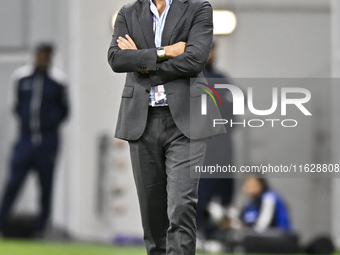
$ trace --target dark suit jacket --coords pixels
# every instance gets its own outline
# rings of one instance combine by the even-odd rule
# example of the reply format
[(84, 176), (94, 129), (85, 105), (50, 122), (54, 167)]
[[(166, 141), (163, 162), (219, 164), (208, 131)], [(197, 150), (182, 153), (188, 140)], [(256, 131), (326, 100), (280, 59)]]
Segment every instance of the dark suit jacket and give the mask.
[[(213, 38), (212, 6), (206, 0), (173, 0), (167, 16), (162, 37), (162, 46), (171, 45), (181, 41), (186, 42), (187, 46), (185, 53), (173, 58), (157, 63), (157, 57), (154, 39), (152, 15), (150, 9), (150, 4), (148, 0), (138, 0), (122, 7), (116, 19), (112, 41), (108, 53), (108, 60), (114, 72), (127, 72), (126, 82), (124, 86), (115, 137), (127, 140), (138, 140), (145, 130), (148, 112), (149, 94), (151, 86), (164, 84), (170, 110), (175, 123), (184, 135), (192, 139), (198, 139), (226, 132), (223, 126), (213, 128), (212, 119), (220, 117), (217, 107), (213, 104), (212, 100), (208, 100), (208, 112), (207, 116), (201, 116), (201, 97), (202, 91), (196, 87), (194, 80), (198, 78), (201, 82), (205, 82), (203, 70), (208, 58)], [(119, 36), (123, 36), (130, 35), (139, 50), (120, 50), (116, 41)], [(149, 74), (143, 74), (138, 71), (149, 71)]]

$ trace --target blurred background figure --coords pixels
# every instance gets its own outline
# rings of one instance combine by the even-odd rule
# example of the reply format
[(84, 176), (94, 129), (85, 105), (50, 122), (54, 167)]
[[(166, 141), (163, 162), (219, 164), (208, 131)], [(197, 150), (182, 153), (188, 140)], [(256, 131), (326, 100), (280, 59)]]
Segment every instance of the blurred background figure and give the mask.
[(283, 254), (289, 254), (298, 252), (300, 248), (298, 240), (298, 236), (295, 232), (292, 226), (287, 205), (279, 193), (271, 188), (265, 178), (261, 178), (255, 175), (251, 175), (244, 180), (243, 188), (243, 192), (247, 199), (238, 219), (232, 217), (238, 214), (229, 213), (221, 227), (227, 230), (228, 236), (226, 243), (233, 251), (241, 250), (248, 253), (260, 253)]
[(210, 222), (216, 225), (216, 231), (213, 239), (207, 242), (202, 246), (204, 251), (208, 252), (216, 250), (220, 252), (224, 251), (233, 252), (256, 252), (263, 253), (268, 251), (273, 254), (282, 253), (294, 253), (298, 251), (298, 237), (292, 227), (287, 205), (282, 198), (277, 192), (270, 188), (266, 179), (251, 175), (245, 179), (242, 188), (246, 201), (242, 205), (241, 211), (235, 207), (224, 208), (221, 204), (212, 201), (207, 208)]
[[(206, 239), (211, 239), (218, 228), (209, 221), (207, 210), (207, 208), (212, 199), (216, 199), (220, 201), (223, 206), (226, 207), (231, 203), (233, 197), (234, 185), (234, 178), (218, 178), (214, 179), (210, 178), (206, 178), (202, 174), (200, 181), (198, 195), (199, 199), (197, 207), (197, 226), (201, 238)], [(232, 129), (229, 125), (225, 125), (227, 133), (221, 136), (214, 137), (208, 141), (205, 159), (204, 166), (215, 166), (216, 164), (223, 166), (233, 165), (233, 159)], [(229, 78), (214, 68), (214, 63), (216, 59), (216, 46), (214, 42), (211, 50), (205, 70), (206, 77), (210, 79), (215, 79), (219, 83), (230, 84)], [(221, 98), (224, 97), (223, 102), (223, 106), (219, 105), (220, 111), (222, 118), (228, 120), (234, 119), (231, 96), (229, 90), (223, 89), (218, 91)]]
[(20, 189), (23, 185), (25, 179), (30, 170), (34, 169), (38, 175), (41, 193), (40, 202), (40, 213), (35, 222), (33, 231), (36, 237), (42, 237), (51, 209), (51, 202), (55, 161), (58, 149), (59, 141), (59, 127), (68, 114), (68, 105), (66, 93), (66, 83), (64, 74), (59, 70), (51, 66), (54, 48), (52, 44), (42, 43), (36, 47), (34, 64), (21, 67), (14, 72), (12, 82), (13, 90), (11, 106), (12, 110), (18, 121), (19, 127), (18, 139), (11, 156), (10, 165), (10, 171), (0, 209), (0, 234), (5, 232), (6, 223), (12, 207)]
[(291, 231), (292, 229), (290, 222), (289, 216), (288, 209), (286, 204), (279, 194), (270, 188), (267, 180), (263, 178), (258, 178), (254, 176), (246, 178), (243, 187), (243, 192), (249, 199), (242, 211), (241, 216), (241, 220), (244, 226), (252, 228), (258, 232), (262, 232), (267, 230), (270, 228), (275, 228), (279, 229), (283, 231)]
[(291, 223), (287, 205), (282, 198), (277, 192), (270, 188), (266, 179), (255, 176), (245, 178), (242, 191), (246, 198), (246, 202), (242, 206), (241, 211), (234, 207), (225, 208), (222, 204), (213, 201), (207, 205), (208, 219), (211, 224), (215, 224), (216, 229), (211, 239), (201, 244), (201, 250), (207, 252), (221, 252), (225, 251), (232, 252), (257, 252), (261, 253), (269, 251), (273, 254), (297, 252), (299, 247), (298, 244), (298, 236), (293, 230)]

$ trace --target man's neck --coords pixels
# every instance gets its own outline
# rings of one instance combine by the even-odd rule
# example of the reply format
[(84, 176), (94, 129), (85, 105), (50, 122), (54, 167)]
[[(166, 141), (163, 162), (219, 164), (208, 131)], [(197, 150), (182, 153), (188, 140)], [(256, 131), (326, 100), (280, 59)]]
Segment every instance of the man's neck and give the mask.
[(159, 16), (161, 16), (164, 11), (166, 7), (166, 0), (152, 0), (156, 7), (159, 13)]

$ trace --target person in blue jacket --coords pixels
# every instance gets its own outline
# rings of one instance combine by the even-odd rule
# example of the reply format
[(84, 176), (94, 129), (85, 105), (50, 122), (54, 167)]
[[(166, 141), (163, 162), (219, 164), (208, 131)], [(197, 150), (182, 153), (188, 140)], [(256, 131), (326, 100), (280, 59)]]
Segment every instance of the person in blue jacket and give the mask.
[(290, 232), (292, 229), (289, 217), (288, 209), (286, 204), (279, 194), (275, 191), (269, 188), (268, 182), (263, 178), (258, 178), (254, 176), (246, 179), (243, 186), (243, 190), (246, 195), (250, 198), (248, 203), (245, 206), (241, 214), (241, 221), (243, 222), (244, 226), (252, 228), (257, 232), (261, 232), (265, 231), (270, 228), (276, 228), (285, 232)]
[(68, 114), (68, 105), (66, 93), (66, 87), (67, 83), (64, 74), (59, 70), (51, 66), (53, 51), (53, 45), (44, 43), (36, 47), (35, 61), (34, 65), (23, 66), (15, 71), (12, 78), (12, 95), (11, 106), (19, 124), (19, 131), (18, 140), (14, 148), (10, 162), (10, 173), (5, 188), (4, 194), (0, 208), (0, 235), (4, 230), (10, 211), (20, 189), (27, 175), (31, 169), (35, 169), (38, 175), (41, 193), (40, 203), (41, 210), (34, 227), (35, 235), (40, 236), (43, 232), (50, 214), (53, 180), (55, 161), (59, 143), (59, 130), (60, 124), (64, 121)]

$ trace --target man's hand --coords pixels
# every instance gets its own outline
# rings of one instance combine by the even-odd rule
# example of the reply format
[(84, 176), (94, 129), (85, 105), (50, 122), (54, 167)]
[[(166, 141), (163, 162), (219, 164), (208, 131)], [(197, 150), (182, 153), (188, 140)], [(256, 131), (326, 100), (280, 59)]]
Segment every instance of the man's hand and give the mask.
[[(137, 50), (137, 48), (134, 42), (130, 36), (129, 35), (125, 35), (126, 38), (121, 37), (121, 36), (117, 38), (118, 47), (122, 50), (130, 49), (133, 50)], [(147, 71), (139, 71), (139, 73), (146, 74), (150, 73)]]
[(164, 48), (166, 53), (166, 57), (168, 58), (172, 58), (182, 54), (185, 52), (186, 48), (186, 43), (184, 42), (179, 42), (177, 43), (169, 46), (165, 46)]
[(119, 36), (117, 40), (118, 46), (121, 50), (131, 49), (133, 50), (137, 50), (137, 48), (134, 42), (130, 36), (129, 35), (125, 35), (126, 38)]

